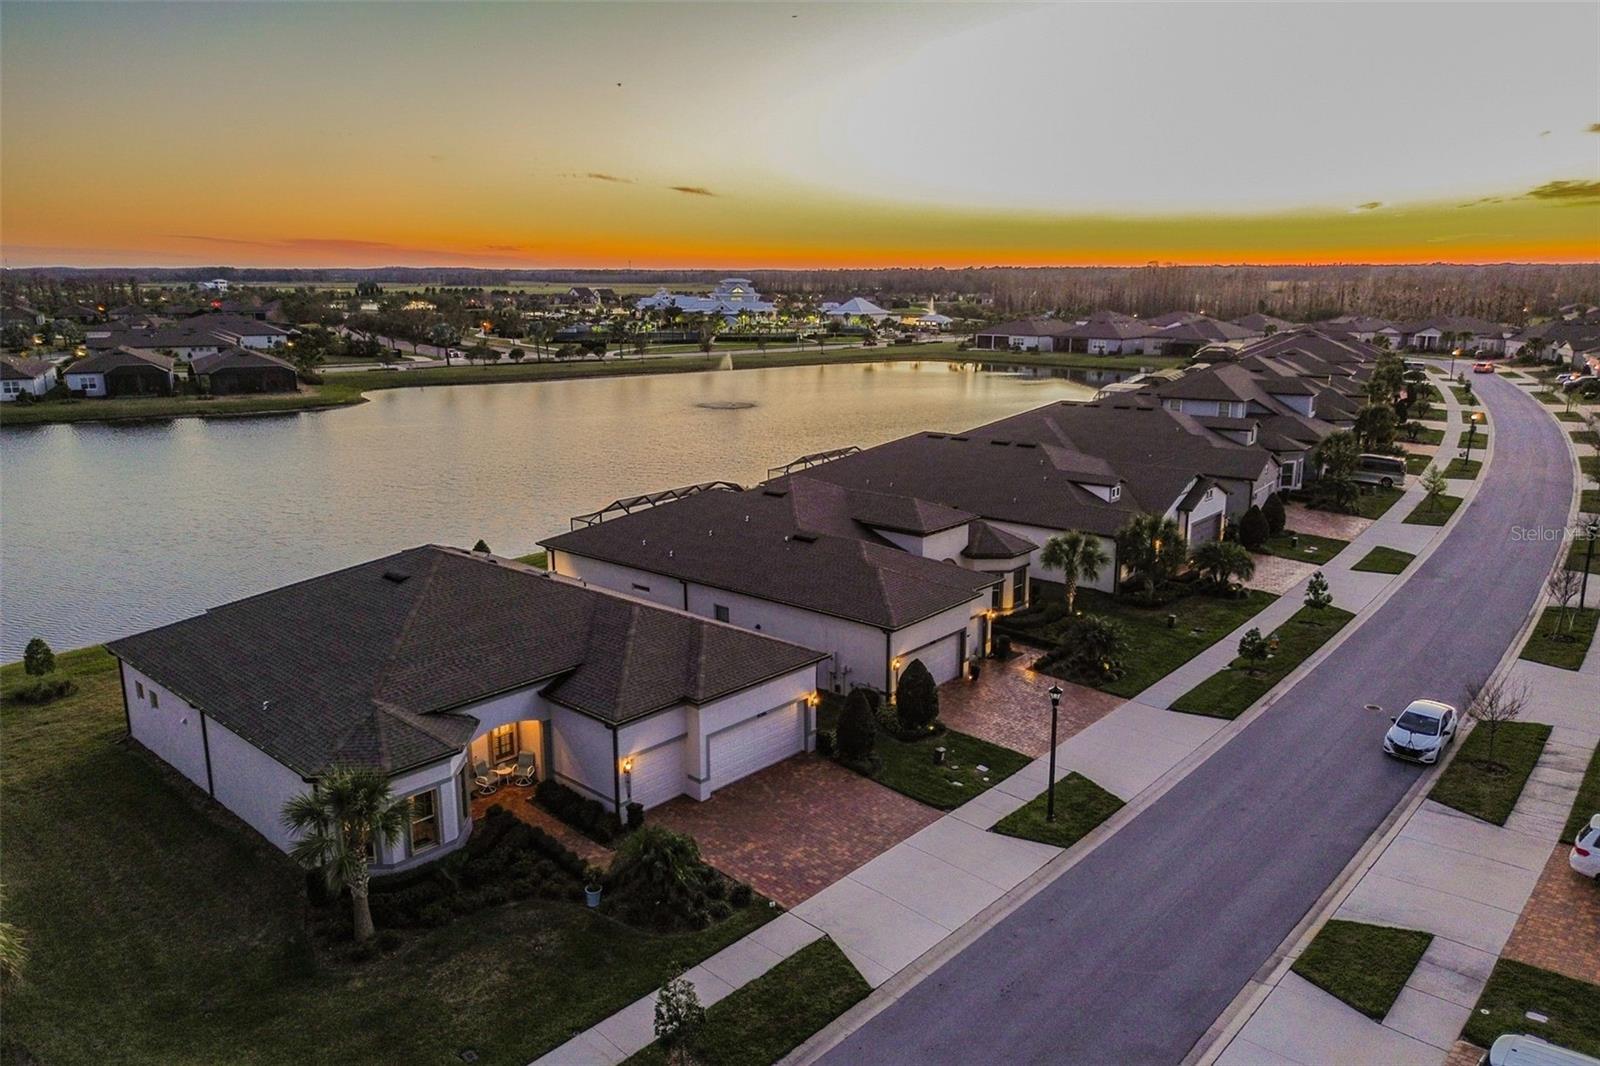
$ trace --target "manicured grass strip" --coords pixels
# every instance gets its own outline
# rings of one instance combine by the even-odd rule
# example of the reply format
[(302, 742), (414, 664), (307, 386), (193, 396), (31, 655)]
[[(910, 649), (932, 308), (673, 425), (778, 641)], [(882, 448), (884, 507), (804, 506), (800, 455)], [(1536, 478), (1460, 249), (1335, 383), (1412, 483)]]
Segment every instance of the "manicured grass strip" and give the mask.
[(1560, 839), (1562, 843), (1569, 844), (1573, 843), (1577, 835), (1590, 821), (1593, 816), (1600, 813), (1600, 746), (1592, 753)]
[(1384, 546), (1380, 546), (1373, 549), (1359, 561), (1350, 568), (1355, 571), (1395, 574), (1401, 573), (1415, 558), (1415, 554)]
[(1445, 477), (1455, 479), (1476, 479), (1481, 471), (1482, 461), (1477, 459), (1467, 460), (1458, 458), (1450, 462), (1444, 470)]
[(1477, 400), (1470, 388), (1463, 385), (1452, 385), (1451, 390), (1458, 402), (1465, 406), (1477, 406)]
[(1493, 746), (1493, 764), (1489, 762), (1490, 729), (1481, 723), (1469, 734), (1456, 756), (1437, 781), (1429, 797), (1435, 801), (1497, 825), (1504, 825), (1545, 745), (1551, 730), (1550, 725), (1528, 722), (1508, 722), (1498, 725)]
[(1600, 455), (1580, 456), (1579, 463), (1580, 469), (1585, 476), (1591, 479), (1600, 478)]
[(1374, 1020), (1382, 1022), (1433, 939), (1432, 934), (1414, 930), (1335, 919), (1328, 921), (1292, 966), (1295, 973)]
[[(1462, 1037), (1486, 1049), (1504, 1033), (1532, 1034), (1549, 1042), (1591, 1056), (1600, 1056), (1600, 986), (1504, 958), (1498, 961), (1483, 992), (1464, 1029)], [(1527, 1017), (1528, 1011), (1544, 1015), (1549, 1022), (1539, 1023)]]
[(1404, 495), (1402, 490), (1377, 488), (1373, 491), (1362, 491), (1356, 500), (1355, 513), (1362, 517), (1374, 520), (1381, 517)]
[(1174, 702), (1171, 710), (1228, 719), (1235, 718), (1251, 706), (1336, 634), (1354, 617), (1352, 613), (1336, 607), (1318, 609), (1303, 607), (1281, 627), (1272, 633), (1280, 642), (1276, 653), (1252, 672), (1250, 662), (1236, 658), (1227, 668), (1208, 678)]
[(1420, 475), (1434, 462), (1436, 456), (1421, 454), (1407, 454), (1405, 458), (1407, 474)]
[[(1586, 539), (1574, 539), (1569, 551), (1566, 564), (1566, 569), (1582, 572), (1587, 564), (1589, 573), (1600, 574), (1600, 543), (1592, 544)], [(1590, 598), (1594, 598), (1594, 589), (1591, 587)]]
[[(688, 1049), (698, 1066), (766, 1066), (779, 1060), (870, 993), (870, 987), (831, 939), (825, 938), (812, 943), (707, 1009), (704, 1027)], [(668, 1058), (660, 1044), (653, 1044), (625, 1060), (625, 1066), (666, 1066)]]
[[(1125, 673), (1121, 679), (1101, 685), (1102, 690), (1124, 697), (1132, 697), (1193, 658), (1273, 602), (1278, 597), (1253, 589), (1240, 599), (1192, 595), (1167, 605), (1150, 608), (1137, 606), (1137, 594), (1114, 597), (1086, 589), (1078, 594), (1078, 606), (1087, 613), (1106, 615), (1125, 626), (1131, 651), (1124, 658)], [(1167, 614), (1177, 615), (1176, 625), (1168, 629)]]
[(533, 553), (515, 558), (516, 561), (541, 569), (548, 569), (548, 553), (545, 551), (538, 551)]
[(1025, 805), (1002, 819), (991, 828), (994, 832), (1061, 847), (1068, 848), (1101, 824), (1123, 806), (1123, 801), (1074, 770), (1057, 781), (1055, 793), (1055, 822), (1046, 821), (1047, 792), (1043, 792)]
[[(679, 966), (691, 966), (771, 920), (778, 909), (751, 905), (699, 932), (663, 935), (623, 926), (575, 901), (528, 900), (493, 906), (433, 929), (404, 932), (398, 949), (358, 964), (326, 956), (309, 973), (292, 947), (305, 935), (305, 877), (285, 856), (122, 738), (126, 732), (115, 660), (100, 647), (58, 655), (59, 669), (79, 684), (79, 693), (40, 707), (6, 704), (0, 718), (0, 828), (5, 840), (5, 920), (23, 929), (31, 957), (21, 985), (5, 994), (5, 1057), (64, 1063), (112, 1060), (191, 1064), (238, 1061), (243, 1047), (252, 1062), (456, 1062), (463, 1047), (475, 1048), (482, 1062), (527, 1063), (658, 987)], [(25, 680), (19, 664), (0, 669), (0, 699)]]
[[(876, 739), (877, 770), (868, 776), (889, 788), (941, 810), (953, 809), (1024, 767), (1031, 761), (1029, 757), (973, 736), (948, 729), (942, 733), (914, 741), (903, 741), (881, 730)], [(945, 764), (934, 764), (934, 749), (941, 746), (946, 749)]]
[(1593, 430), (1581, 429), (1568, 431), (1574, 443), (1592, 446), (1600, 446), (1600, 439)]
[(1462, 503), (1464, 498), (1450, 495), (1445, 495), (1432, 499), (1423, 499), (1402, 522), (1407, 524), (1442, 526)]
[(1567, 402), (1567, 398), (1561, 394), (1553, 391), (1541, 391), (1533, 393), (1534, 397), (1544, 404), (1554, 406), (1564, 406)]
[(1580, 513), (1589, 514), (1600, 514), (1600, 489), (1595, 490), (1583, 490), (1580, 496), (1579, 507)]
[(1405, 442), (1423, 445), (1438, 445), (1442, 443), (1444, 436), (1444, 429), (1425, 427), (1413, 434), (1409, 433), (1404, 434)]
[[(1593, 640), (1600, 617), (1600, 608), (1580, 609), (1571, 606), (1564, 612), (1558, 606), (1546, 606), (1519, 658), (1571, 670), (1579, 669)], [(1562, 616), (1566, 615), (1564, 627)]]
[(1565, 422), (1579, 422), (1583, 421), (1583, 416), (1578, 412), (1565, 410), (1554, 414), (1558, 420)]
[[(1334, 557), (1350, 543), (1345, 540), (1286, 530), (1276, 536), (1270, 537), (1260, 550), (1260, 553), (1303, 562), (1322, 563)], [(1291, 544), (1291, 540), (1297, 541), (1297, 545)]]

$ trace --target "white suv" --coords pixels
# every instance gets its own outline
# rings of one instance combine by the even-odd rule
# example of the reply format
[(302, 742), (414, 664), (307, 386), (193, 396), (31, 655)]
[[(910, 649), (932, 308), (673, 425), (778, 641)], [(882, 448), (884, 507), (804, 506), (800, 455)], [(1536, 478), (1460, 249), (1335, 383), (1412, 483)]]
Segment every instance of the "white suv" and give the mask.
[(1589, 823), (1576, 837), (1569, 858), (1570, 867), (1582, 876), (1600, 879), (1600, 814), (1595, 814)]
[(1412, 702), (1400, 716), (1391, 719), (1392, 725), (1383, 740), (1383, 749), (1385, 753), (1404, 759), (1425, 764), (1434, 764), (1457, 732), (1458, 712), (1453, 706), (1434, 700), (1419, 699)]

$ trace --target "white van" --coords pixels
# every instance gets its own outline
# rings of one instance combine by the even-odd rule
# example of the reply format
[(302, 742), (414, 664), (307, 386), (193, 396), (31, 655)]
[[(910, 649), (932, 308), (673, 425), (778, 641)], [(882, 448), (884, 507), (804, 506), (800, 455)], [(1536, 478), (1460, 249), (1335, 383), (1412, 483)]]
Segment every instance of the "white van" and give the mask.
[(1405, 488), (1406, 466), (1404, 457), (1396, 456), (1364, 453), (1359, 456), (1356, 469), (1352, 477), (1355, 482), (1376, 485), (1386, 489), (1396, 487)]
[(1551, 1044), (1533, 1036), (1514, 1034), (1503, 1034), (1498, 1038), (1480, 1062), (1480, 1066), (1600, 1066), (1600, 1061), (1590, 1056)]

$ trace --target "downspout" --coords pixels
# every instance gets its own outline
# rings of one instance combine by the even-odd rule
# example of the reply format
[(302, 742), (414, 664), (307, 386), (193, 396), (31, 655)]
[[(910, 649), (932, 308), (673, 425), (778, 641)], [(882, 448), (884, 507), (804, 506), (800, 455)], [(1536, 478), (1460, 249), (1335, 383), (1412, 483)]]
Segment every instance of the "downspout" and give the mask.
[(127, 731), (130, 739), (132, 735), (131, 726), (131, 713), (127, 694), (125, 672), (125, 663), (119, 658), (118, 662), (119, 682), (121, 686), (121, 693)]
[(613, 768), (615, 813), (620, 819), (623, 811), (621, 800), (619, 730), (614, 724), (612, 728), (613, 738)]
[(211, 757), (210, 756), (206, 714), (196, 709), (200, 716), (203, 746), (206, 768), (208, 793), (214, 800), (215, 796)]
[(886, 670), (885, 674), (886, 682), (886, 698), (892, 700), (894, 696), (895, 679), (894, 675), (892, 645), (892, 631), (885, 629), (885, 651), (886, 655), (885, 664)]

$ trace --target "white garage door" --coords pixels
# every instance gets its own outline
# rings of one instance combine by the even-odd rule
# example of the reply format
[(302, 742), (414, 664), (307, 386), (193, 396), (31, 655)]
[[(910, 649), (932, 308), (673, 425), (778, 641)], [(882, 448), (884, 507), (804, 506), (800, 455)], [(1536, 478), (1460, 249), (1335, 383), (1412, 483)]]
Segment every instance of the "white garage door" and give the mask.
[(797, 703), (774, 709), (762, 715), (713, 735), (709, 745), (710, 776), (714, 787), (719, 788), (804, 750), (804, 724), (801, 704)]
[(961, 654), (961, 634), (958, 632), (902, 656), (904, 662), (902, 669), (918, 658), (932, 675), (937, 684), (960, 677), (962, 667)]
[[(672, 799), (684, 791), (685, 781), (682, 740), (676, 740), (633, 756), (634, 762), (631, 777), (631, 799), (648, 808)], [(628, 790), (625, 785), (623, 798), (626, 803)]]

